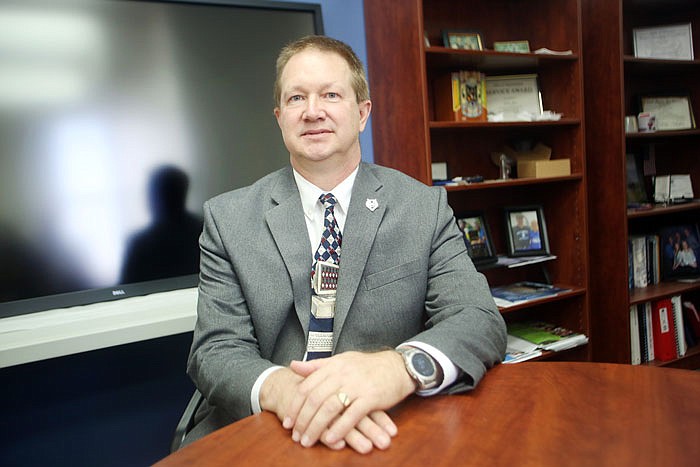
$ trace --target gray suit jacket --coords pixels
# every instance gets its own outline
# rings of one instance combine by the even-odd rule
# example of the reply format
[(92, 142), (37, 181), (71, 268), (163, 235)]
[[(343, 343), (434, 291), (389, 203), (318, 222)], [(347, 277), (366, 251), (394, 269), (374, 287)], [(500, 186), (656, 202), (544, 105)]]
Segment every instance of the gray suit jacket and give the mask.
[[(345, 224), (334, 325), (334, 354), (349, 350), (373, 350), (415, 339), (438, 348), (464, 372), (464, 377), (449, 389), (451, 393), (472, 389), (491, 366), (503, 360), (506, 337), (504, 322), (492, 299), (485, 278), (475, 270), (447, 202), (445, 189), (429, 187), (395, 170), (361, 162), (354, 186)], [(250, 414), (250, 393), (258, 375), (274, 364), (285, 365), (304, 356), (311, 301), (310, 273), (312, 256), (303, 210), (291, 166), (268, 175), (249, 187), (223, 194), (208, 201), (204, 207), (204, 229), (200, 240), (201, 254), (198, 317), (187, 371), (207, 400), (198, 413), (198, 424), (188, 438), (188, 442)], [(378, 209), (368, 209), (367, 200), (377, 200)]]

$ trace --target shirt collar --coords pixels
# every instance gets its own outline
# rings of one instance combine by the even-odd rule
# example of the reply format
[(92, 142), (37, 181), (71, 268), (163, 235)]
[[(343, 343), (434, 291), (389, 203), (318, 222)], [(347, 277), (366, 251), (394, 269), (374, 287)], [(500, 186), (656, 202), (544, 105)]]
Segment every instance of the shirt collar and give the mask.
[[(319, 188), (307, 180), (294, 169), (293, 173), (300, 195), (303, 209), (306, 217), (312, 219), (318, 211), (320, 205), (318, 199), (322, 194), (328, 192)], [(351, 197), (353, 185), (359, 169), (359, 164), (350, 175), (330, 191), (335, 197), (342, 211), (347, 214)]]

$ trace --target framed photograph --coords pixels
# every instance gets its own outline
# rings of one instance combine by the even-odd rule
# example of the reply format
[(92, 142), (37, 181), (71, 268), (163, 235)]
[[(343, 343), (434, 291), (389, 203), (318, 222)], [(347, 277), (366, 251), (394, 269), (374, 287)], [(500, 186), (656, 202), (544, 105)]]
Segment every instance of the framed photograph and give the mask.
[(443, 181), (448, 179), (448, 166), (446, 162), (431, 162), (432, 181)]
[(483, 45), (481, 36), (478, 32), (461, 30), (443, 30), (443, 36), (444, 46), (448, 48), (466, 50), (483, 50)]
[(465, 243), (470, 257), (475, 265), (489, 264), (497, 262), (497, 256), (493, 244), (489, 229), (482, 212), (471, 212), (456, 216), (458, 226), (464, 235)]
[(489, 116), (502, 115), (504, 121), (516, 120), (524, 113), (535, 116), (541, 115), (543, 110), (537, 74), (486, 76), (486, 99)]
[(656, 131), (684, 130), (697, 128), (695, 122), (689, 95), (684, 93), (671, 94), (649, 95), (640, 97), (640, 112), (653, 114), (655, 117)]
[(494, 42), (493, 46), (495, 51), (515, 53), (530, 53), (530, 48), (528, 40), (520, 40), (518, 41), (498, 41)]
[(661, 278), (664, 280), (672, 280), (686, 278), (696, 278), (700, 277), (700, 269), (698, 266), (698, 260), (700, 257), (700, 245), (697, 225), (687, 224), (689, 225), (678, 225), (662, 228), (659, 232), (660, 251), (662, 260), (661, 263)]
[(692, 27), (690, 23), (680, 24), (652, 27), (637, 28), (633, 30), (634, 48), (634, 56), (640, 58), (646, 58), (680, 60), (694, 60), (694, 55), (692, 37)]
[(509, 207), (505, 208), (505, 216), (506, 234), (508, 246), (508, 255), (514, 257), (548, 255), (550, 252), (547, 232), (543, 209), (540, 205)]

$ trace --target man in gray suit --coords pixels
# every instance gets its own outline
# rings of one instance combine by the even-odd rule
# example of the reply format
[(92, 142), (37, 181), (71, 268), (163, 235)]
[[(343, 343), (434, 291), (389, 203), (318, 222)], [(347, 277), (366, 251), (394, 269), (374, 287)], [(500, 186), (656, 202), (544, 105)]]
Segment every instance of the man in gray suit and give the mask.
[[(361, 162), (359, 134), (364, 129), (372, 107), (363, 66), (349, 46), (328, 37), (310, 36), (285, 47), (278, 58), (275, 113), (292, 165), (268, 175), (251, 186), (215, 197), (205, 204), (201, 251), (198, 316), (188, 367), (189, 375), (206, 398), (188, 442), (236, 420), (262, 410), (274, 412), (295, 441), (308, 448), (319, 441), (334, 450), (348, 446), (362, 453), (387, 448), (398, 431), (386, 411), (414, 392), (423, 395), (463, 392), (474, 388), (488, 369), (503, 359), (507, 340), (504, 322), (491, 297), (485, 278), (475, 270), (449, 207), (444, 189), (426, 186), (397, 171)], [(310, 285), (312, 264), (328, 212), (318, 199), (331, 191), (335, 202), (329, 226), (338, 227), (339, 269), (329, 269), (336, 279), (330, 315), (333, 328), (325, 330), (330, 358), (305, 359), (317, 341), (309, 338), (310, 316), (322, 308)]]

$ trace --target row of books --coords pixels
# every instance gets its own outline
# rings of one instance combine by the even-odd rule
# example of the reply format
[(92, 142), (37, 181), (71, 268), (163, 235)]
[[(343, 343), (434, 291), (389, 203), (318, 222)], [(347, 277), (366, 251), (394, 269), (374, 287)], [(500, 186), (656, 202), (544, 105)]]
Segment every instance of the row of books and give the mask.
[(631, 364), (636, 365), (656, 361), (666, 362), (682, 357), (686, 354), (687, 348), (698, 344), (700, 337), (700, 315), (690, 301), (683, 302), (680, 294), (658, 300), (632, 305), (630, 309), (630, 326)]
[(631, 235), (628, 240), (628, 243), (629, 289), (640, 288), (650, 285), (657, 284), (661, 281), (661, 269), (660, 260), (659, 235)]
[(542, 321), (529, 321), (527, 322), (514, 322), (507, 325), (508, 330), (506, 356), (503, 363), (516, 363), (532, 359), (541, 356), (544, 351), (558, 352), (580, 346), (588, 343), (588, 336), (575, 332), (566, 328)]

